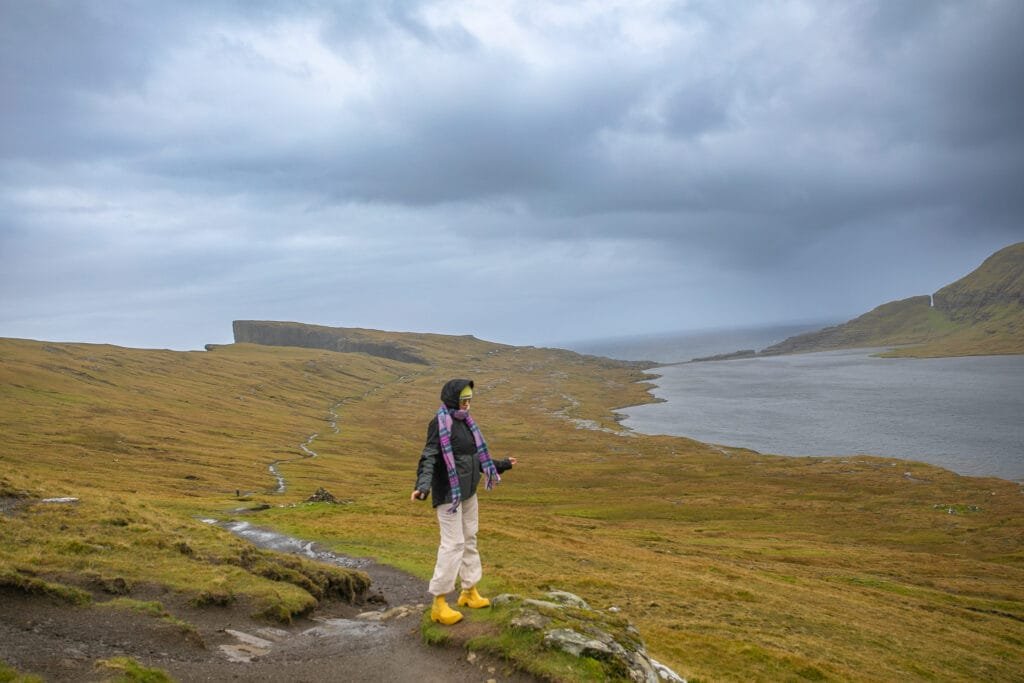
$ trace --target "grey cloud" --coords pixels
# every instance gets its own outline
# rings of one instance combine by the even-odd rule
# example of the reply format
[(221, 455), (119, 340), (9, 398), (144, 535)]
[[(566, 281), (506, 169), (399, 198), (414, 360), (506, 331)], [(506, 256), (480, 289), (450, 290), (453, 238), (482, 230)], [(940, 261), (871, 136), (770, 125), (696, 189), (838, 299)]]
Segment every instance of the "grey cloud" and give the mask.
[[(533, 316), (551, 340), (614, 330), (604, 312), (628, 308), (631, 326), (658, 319), (661, 328), (821, 315), (929, 290), (963, 274), (955, 265), (1024, 238), (1024, 198), (1017, 187), (1024, 171), (1023, 5), (1012, 0), (985, 2), (744, 3), (684, 2), (627, 7), (521, 3), (508, 8), (507, 35), (490, 34), (458, 3), (442, 12), (433, 2), (190, 2), (158, 5), (123, 2), (46, 3), (18, 0), (0, 4), (0, 89), (13, 95), (0, 104), (0, 287), (5, 294), (0, 319), (25, 330), (59, 330), (59, 319), (32, 311), (88, 311), (73, 324), (127, 324), (116, 313), (123, 291), (137, 292), (138, 310), (201, 311), (202, 318), (265, 317), (489, 334), (486, 330), (442, 330), (424, 307), (443, 297), (468, 262), (481, 276), (471, 296), (484, 326), (510, 338)], [(865, 263), (887, 264), (916, 249), (928, 263), (910, 273), (864, 278)], [(383, 283), (342, 307), (338, 295), (368, 279)], [(822, 281), (848, 293), (830, 299)]]
[(314, 3), (315, 11), (325, 19), (322, 31), (325, 44), (346, 56), (354, 54), (352, 47), (372, 44), (386, 34), (396, 32), (429, 46), (458, 50), (469, 50), (479, 45), (474, 37), (461, 26), (452, 24), (436, 29), (427, 25), (420, 16), (423, 7), (426, 3), (421, 0), (391, 0), (369, 3), (358, 0), (348, 0), (338, 3)]
[[(314, 146), (240, 150), (240, 144), (253, 144), (242, 129), (238, 145), (183, 147), (175, 140), (161, 140), (161, 130), (149, 131), (154, 145), (172, 143), (178, 154), (154, 156), (142, 141), (108, 136), (97, 141), (109, 154), (120, 149), (150, 171), (194, 179), (206, 174), (215, 182), (289, 189), (290, 183), (337, 199), (426, 204), (514, 194), (543, 205), (555, 194), (584, 212), (645, 207), (650, 201), (665, 208), (720, 205), (727, 201), (759, 211), (779, 195), (777, 162), (785, 163), (795, 141), (806, 150), (791, 160), (816, 184), (847, 182), (846, 158), (832, 146), (907, 146), (926, 129), (952, 136), (969, 135), (962, 125), (974, 125), (992, 136), (1018, 119), (1017, 91), (996, 66), (1018, 64), (1020, 49), (1007, 28), (989, 40), (984, 61), (952, 58), (956, 79), (943, 72), (920, 85), (912, 79), (923, 65), (879, 61), (871, 50), (893, 34), (928, 43), (927, 55), (941, 65), (935, 54), (944, 35), (935, 28), (939, 5), (914, 12), (902, 4), (898, 23), (884, 18), (892, 9), (867, 14), (852, 65), (870, 79), (864, 82), (788, 60), (787, 71), (760, 67), (772, 54), (757, 50), (673, 58), (670, 47), (667, 65), (624, 62), (583, 63), (562, 73), (534, 74), (521, 62), (491, 57), (477, 47), (467, 61), (485, 65), (466, 68), (462, 89), (433, 92), (434, 73), (411, 74), (407, 92), (377, 97), (370, 109), (359, 112), (351, 130), (324, 128)], [(305, 13), (331, 13), (324, 35), (367, 41), (397, 33), (415, 38), (429, 54), (446, 53), (447, 44), (428, 35), (415, 3), (306, 5)], [(147, 68), (146, 60), (125, 59), (135, 40), (148, 40), (145, 29), (131, 43), (115, 35), (117, 30), (135, 30), (111, 25), (109, 17), (86, 16), (81, 35), (97, 34), (103, 47), (81, 61), (91, 77), (67, 76), (81, 90), (137, 87)], [(607, 132), (628, 137), (634, 134), (694, 141), (696, 154), (647, 165), (618, 157), (601, 144)], [(663, 129), (633, 131), (627, 113), (651, 96), (660, 103)], [(64, 120), (67, 131), (62, 147), (90, 150), (90, 134)], [(723, 163), (722, 146), (740, 137), (752, 143), (741, 155)], [(978, 31), (1020, 24), (1011, 3), (1008, 17), (992, 16)], [(901, 91), (923, 89), (928, 111), (916, 111), (920, 98), (905, 103)], [(391, 119), (386, 131), (377, 130), (375, 118), (382, 114)], [(874, 26), (884, 26), (889, 36), (878, 37), (868, 31)], [(267, 22), (277, 17), (266, 9), (254, 15)], [(285, 115), (284, 125), (301, 126), (306, 122)], [(62, 67), (74, 59), (58, 54), (52, 58)], [(175, 38), (155, 42), (169, 51)], [(194, 27), (200, 19), (186, 13), (191, 21), (175, 20)], [(773, 100), (787, 118), (766, 107)], [(963, 42), (976, 50), (978, 35)], [(62, 96), (58, 80), (50, 95)], [(731, 69), (741, 78), (725, 80)], [(150, 64), (161, 53), (149, 52)], [(810, 36), (827, 43), (829, 36)]]
[(88, 2), (78, 3), (16, 1), (0, 4), (0, 89), (8, 103), (0, 109), (0, 152), (5, 156), (55, 158), (100, 153), (102, 149), (90, 143), (90, 131), (78, 125), (79, 113), (92, 93), (139, 88), (154, 61), (160, 58), (161, 31), (173, 32), (173, 24), (167, 27), (158, 19), (141, 16), (113, 3)]

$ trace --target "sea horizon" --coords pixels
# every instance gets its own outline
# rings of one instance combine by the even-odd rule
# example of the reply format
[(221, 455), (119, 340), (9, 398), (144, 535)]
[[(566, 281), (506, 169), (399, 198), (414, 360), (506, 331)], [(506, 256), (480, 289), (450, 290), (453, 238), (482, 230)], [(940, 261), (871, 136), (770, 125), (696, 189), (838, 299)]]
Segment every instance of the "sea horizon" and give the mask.
[(645, 361), (667, 364), (687, 362), (700, 358), (750, 349), (758, 351), (798, 334), (815, 331), (842, 321), (836, 319), (786, 322), (746, 326), (728, 326), (583, 339), (559, 343), (554, 346), (588, 354), (603, 356), (620, 360)]

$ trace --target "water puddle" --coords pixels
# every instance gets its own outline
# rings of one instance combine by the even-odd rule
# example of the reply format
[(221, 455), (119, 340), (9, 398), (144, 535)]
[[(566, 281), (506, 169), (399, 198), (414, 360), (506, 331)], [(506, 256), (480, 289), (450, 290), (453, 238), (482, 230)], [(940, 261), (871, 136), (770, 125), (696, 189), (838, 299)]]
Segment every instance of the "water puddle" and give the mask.
[(314, 618), (318, 625), (296, 633), (274, 628), (260, 628), (251, 633), (232, 629), (225, 629), (225, 633), (231, 637), (233, 641), (219, 645), (220, 653), (230, 661), (238, 663), (249, 663), (272, 652), (306, 651), (314, 645), (322, 656), (327, 648), (336, 651), (353, 652), (377, 645), (380, 640), (380, 635), (385, 627), (377, 623), (337, 618), (326, 619)]

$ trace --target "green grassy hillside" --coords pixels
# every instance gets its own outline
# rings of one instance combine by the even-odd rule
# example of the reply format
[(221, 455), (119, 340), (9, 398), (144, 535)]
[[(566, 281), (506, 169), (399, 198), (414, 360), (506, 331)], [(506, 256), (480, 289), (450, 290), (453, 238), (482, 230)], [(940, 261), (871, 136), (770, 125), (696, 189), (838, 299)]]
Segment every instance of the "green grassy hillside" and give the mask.
[[(962, 477), (924, 464), (873, 458), (786, 458), (725, 449), (675, 437), (645, 437), (622, 432), (613, 408), (648, 400), (638, 366), (548, 349), (508, 347), (470, 338), (379, 333), (428, 361), (426, 365), (355, 353), (237, 344), (188, 353), (0, 339), (0, 583), (39, 581), (51, 586), (163, 585), (201, 602), (235, 599), (277, 619), (309, 608), (347, 577), (322, 577), (308, 566), (282, 567), (274, 557), (256, 556), (221, 530), (201, 523), (199, 517), (227, 518), (238, 505), (272, 507), (249, 519), (356, 555), (367, 554), (427, 578), (434, 563), (437, 531), (428, 504), (409, 502), (418, 453), (443, 380), (458, 375), (476, 379), (475, 414), (495, 455), (521, 461), (494, 492), (481, 492), (484, 590), (532, 593), (551, 587), (577, 592), (598, 608), (617, 606), (639, 627), (653, 656), (693, 680), (1013, 680), (1024, 657), (1024, 496), (1015, 482)], [(302, 504), (321, 485), (348, 504)], [(28, 504), (52, 496), (77, 496), (78, 505)], [(280, 494), (267, 467), (275, 459), (288, 487)], [(314, 432), (317, 458), (303, 458), (300, 446)], [(331, 409), (338, 413), (338, 433), (330, 428)]]
[(908, 345), (912, 346), (893, 351), (891, 355), (916, 356), (944, 356), (1024, 353), (1024, 242), (1005, 247), (990, 257), (976, 271), (928, 296), (919, 296), (888, 303), (844, 324), (792, 337), (761, 351), (762, 356), (839, 349)]

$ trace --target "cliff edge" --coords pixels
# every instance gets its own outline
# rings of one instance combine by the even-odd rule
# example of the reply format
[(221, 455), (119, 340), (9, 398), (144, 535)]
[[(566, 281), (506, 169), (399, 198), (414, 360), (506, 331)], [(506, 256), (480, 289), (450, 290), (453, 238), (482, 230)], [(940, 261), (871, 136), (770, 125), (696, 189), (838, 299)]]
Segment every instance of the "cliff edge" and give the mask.
[(846, 323), (795, 336), (762, 350), (758, 355), (773, 355), (841, 349), (892, 346), (910, 346), (896, 351), (894, 355), (939, 356), (1006, 354), (1024, 354), (1024, 241), (1002, 249), (988, 258), (973, 272), (929, 296), (923, 295), (886, 303)]
[(428, 365), (428, 361), (410, 348), (398, 342), (376, 338), (373, 331), (354, 328), (336, 328), (288, 322), (235, 320), (232, 325), (235, 342), (277, 346), (284, 346), (319, 349), (343, 352), (355, 352), (405, 362)]

